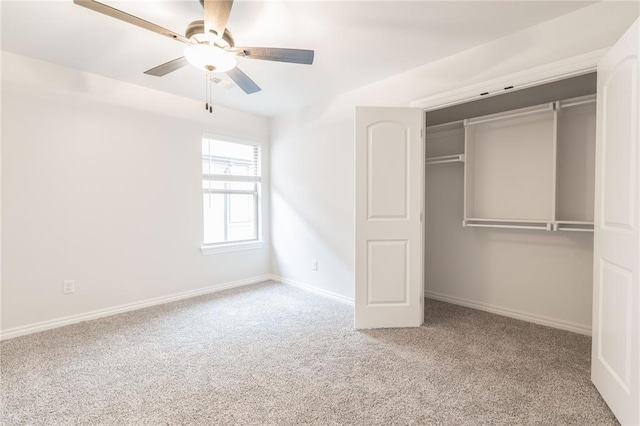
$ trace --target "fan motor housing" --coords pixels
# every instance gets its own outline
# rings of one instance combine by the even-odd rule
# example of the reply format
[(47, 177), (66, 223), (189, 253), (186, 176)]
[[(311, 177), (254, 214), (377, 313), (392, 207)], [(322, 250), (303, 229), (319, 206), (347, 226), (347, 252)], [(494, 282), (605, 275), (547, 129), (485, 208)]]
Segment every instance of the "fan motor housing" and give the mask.
[[(189, 39), (198, 42), (202, 42), (198, 38), (199, 35), (205, 35), (205, 25), (203, 20), (198, 20), (190, 23), (187, 27), (185, 33), (185, 37)], [(226, 27), (224, 33), (222, 37), (222, 46), (217, 42), (218, 45), (223, 48), (230, 47), (234, 47), (234, 41), (231, 33)], [(224, 45), (225, 43), (229, 46)]]

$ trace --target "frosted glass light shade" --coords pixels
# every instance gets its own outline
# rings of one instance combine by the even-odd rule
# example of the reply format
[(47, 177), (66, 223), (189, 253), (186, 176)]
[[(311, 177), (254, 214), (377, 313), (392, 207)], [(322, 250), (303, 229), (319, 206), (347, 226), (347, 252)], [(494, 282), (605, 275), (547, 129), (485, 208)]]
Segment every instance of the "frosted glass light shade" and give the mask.
[(218, 47), (206, 44), (195, 44), (188, 46), (185, 50), (184, 55), (188, 62), (197, 68), (204, 71), (225, 72), (233, 69), (236, 65), (236, 56)]

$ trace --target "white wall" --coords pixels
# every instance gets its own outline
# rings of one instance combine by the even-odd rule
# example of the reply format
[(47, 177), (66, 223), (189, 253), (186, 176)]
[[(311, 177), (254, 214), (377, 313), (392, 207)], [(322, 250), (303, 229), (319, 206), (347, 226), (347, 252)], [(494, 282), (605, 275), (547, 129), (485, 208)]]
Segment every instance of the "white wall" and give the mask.
[[(199, 248), (202, 241), (201, 137), (204, 131), (261, 142), (268, 153), (270, 119), (219, 107), (210, 115), (204, 112), (202, 103), (4, 52), (2, 56), (2, 309), (2, 332), (36, 323), (225, 283), (269, 275), (269, 244), (261, 249), (203, 256)], [(62, 280), (75, 279), (76, 292), (69, 295), (62, 294)], [(268, 194), (269, 163), (266, 155), (264, 192)], [(265, 196), (263, 208), (267, 225), (269, 208)], [(264, 235), (268, 242), (268, 225)]]
[[(272, 158), (272, 269), (274, 274), (350, 298), (354, 297), (354, 152), (353, 141), (354, 109), (356, 105), (408, 106), (411, 101), (535, 67), (610, 46), (639, 15), (638, 4), (629, 2), (617, 3), (604, 2), (593, 5), (501, 39), (392, 77), (275, 120), (273, 124), (271, 152)], [(482, 303), (499, 305), (507, 309), (528, 310), (535, 306), (545, 306), (543, 300), (528, 304), (525, 299), (537, 296), (533, 288), (512, 292), (511, 298), (496, 297), (497, 292), (466, 295)], [(558, 320), (590, 324), (590, 313), (566, 313), (562, 303), (576, 295), (562, 293), (552, 305), (532, 314), (545, 315)], [(512, 276), (508, 269), (494, 260), (496, 267), (492, 275), (481, 277), (490, 288), (494, 281), (501, 285)], [(532, 273), (527, 285), (546, 278), (539, 270), (545, 259), (534, 257), (526, 269)], [(501, 252), (508, 251), (509, 242), (495, 241)], [(319, 271), (311, 271), (311, 259), (319, 260)], [(568, 249), (561, 255), (585, 257)], [(582, 280), (584, 276), (576, 276), (575, 280)]]

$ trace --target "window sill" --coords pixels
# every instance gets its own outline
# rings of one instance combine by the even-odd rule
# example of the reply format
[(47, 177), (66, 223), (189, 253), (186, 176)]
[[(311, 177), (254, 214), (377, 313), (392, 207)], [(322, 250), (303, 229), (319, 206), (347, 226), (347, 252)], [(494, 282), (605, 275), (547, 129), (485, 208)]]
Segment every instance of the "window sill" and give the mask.
[(263, 247), (263, 241), (250, 241), (244, 242), (212, 245), (205, 245), (201, 246), (201, 251), (203, 255), (209, 255), (237, 251), (254, 249), (258, 249)]

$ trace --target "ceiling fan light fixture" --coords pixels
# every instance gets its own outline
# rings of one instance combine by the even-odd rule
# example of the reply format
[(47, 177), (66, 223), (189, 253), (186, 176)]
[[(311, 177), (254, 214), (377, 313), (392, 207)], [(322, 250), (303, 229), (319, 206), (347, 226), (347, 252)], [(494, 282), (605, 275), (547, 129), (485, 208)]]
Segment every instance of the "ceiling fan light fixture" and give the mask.
[(222, 49), (219, 47), (207, 44), (195, 44), (189, 46), (185, 49), (184, 56), (190, 64), (203, 71), (220, 72), (226, 72), (236, 67), (236, 59), (235, 55)]

